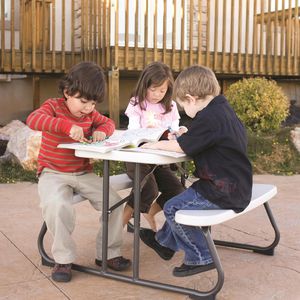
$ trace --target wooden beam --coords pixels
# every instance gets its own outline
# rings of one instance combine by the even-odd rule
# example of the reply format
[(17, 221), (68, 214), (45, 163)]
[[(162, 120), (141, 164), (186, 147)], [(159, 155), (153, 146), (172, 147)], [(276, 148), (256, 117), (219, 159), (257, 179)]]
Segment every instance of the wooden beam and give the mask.
[(108, 91), (109, 111), (109, 117), (115, 122), (116, 128), (119, 128), (120, 123), (119, 116), (120, 109), (119, 108), (119, 68), (117, 67), (113, 67), (108, 73)]
[(40, 77), (36, 75), (33, 75), (32, 80), (33, 99), (33, 109), (36, 109), (40, 107)]

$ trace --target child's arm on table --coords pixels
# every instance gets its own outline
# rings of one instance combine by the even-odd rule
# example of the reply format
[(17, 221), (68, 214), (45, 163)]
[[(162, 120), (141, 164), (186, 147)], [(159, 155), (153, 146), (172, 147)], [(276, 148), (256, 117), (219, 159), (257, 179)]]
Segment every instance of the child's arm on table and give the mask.
[(180, 144), (176, 141), (178, 140), (162, 140), (164, 141), (160, 141), (152, 143), (147, 143), (141, 146), (141, 148), (152, 149), (162, 150), (180, 152), (180, 153), (184, 153), (184, 152), (179, 145)]
[(98, 111), (94, 110), (93, 113), (93, 125), (96, 129), (93, 131), (92, 136), (92, 140), (89, 142), (99, 142), (112, 135), (115, 129), (115, 124), (113, 120), (99, 113)]

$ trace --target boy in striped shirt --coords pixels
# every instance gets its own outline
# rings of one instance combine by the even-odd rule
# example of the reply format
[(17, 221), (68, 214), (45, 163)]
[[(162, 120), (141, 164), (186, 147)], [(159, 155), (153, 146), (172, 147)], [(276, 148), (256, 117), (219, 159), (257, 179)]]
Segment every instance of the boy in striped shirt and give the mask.
[[(96, 210), (100, 211), (102, 207), (102, 179), (92, 172), (92, 166), (87, 158), (75, 157), (74, 150), (57, 148), (57, 144), (77, 141), (84, 142), (95, 142), (100, 141), (111, 135), (115, 128), (114, 122), (95, 110), (96, 103), (103, 101), (106, 88), (105, 79), (102, 69), (93, 62), (81, 62), (71, 68), (69, 72), (60, 82), (59, 89), (64, 98), (53, 98), (44, 102), (41, 107), (30, 114), (27, 119), (27, 125), (34, 130), (42, 131), (42, 138), (38, 161), (38, 174), (39, 178), (38, 189), (41, 202), (42, 213), (48, 229), (53, 236), (52, 253), (55, 263), (52, 273), (52, 279), (56, 281), (67, 282), (71, 280), (71, 268), (76, 256), (76, 247), (71, 235), (75, 225), (75, 211), (72, 205), (72, 199), (75, 192), (88, 199), (91, 204)], [(108, 223), (109, 234), (108, 241), (108, 267), (115, 270), (120, 271), (128, 269), (132, 263), (121, 255), (122, 233), (123, 229), (122, 222), (122, 207), (120, 206), (111, 213)], [(95, 263), (101, 266), (102, 252), (102, 233), (101, 228), (97, 236), (96, 245), (97, 255)], [(121, 200), (118, 194), (110, 187), (110, 206)]]

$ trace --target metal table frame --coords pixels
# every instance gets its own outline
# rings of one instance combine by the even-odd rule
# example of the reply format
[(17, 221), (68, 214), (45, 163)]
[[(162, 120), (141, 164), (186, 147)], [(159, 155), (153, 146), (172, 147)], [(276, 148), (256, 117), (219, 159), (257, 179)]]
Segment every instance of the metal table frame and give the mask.
[[(217, 276), (217, 281), (212, 289), (206, 291), (202, 291), (164, 283), (142, 279), (139, 276), (139, 252), (140, 208), (140, 164), (141, 162), (135, 162), (134, 193), (134, 231), (133, 254), (133, 265), (132, 276), (124, 275), (120, 273), (116, 274), (108, 271), (107, 266), (108, 216), (110, 212), (108, 207), (109, 199), (109, 161), (114, 159), (105, 159), (105, 155), (101, 154), (100, 158), (104, 160), (103, 181), (103, 215), (102, 226), (103, 230), (102, 257), (102, 267), (99, 269), (92, 268), (76, 264), (72, 264), (72, 269), (90, 274), (134, 284), (183, 294), (189, 296), (193, 299), (214, 299), (223, 286), (224, 280), (224, 273), (215, 245), (227, 246), (230, 247), (251, 250), (261, 254), (270, 255), (274, 255), (274, 249), (278, 243), (280, 235), (276, 224), (268, 203), (264, 204), (267, 214), (275, 233), (275, 239), (270, 245), (266, 247), (215, 240), (211, 238), (211, 227), (202, 227), (203, 231), (216, 266)], [(55, 261), (48, 256), (44, 248), (43, 241), (47, 228), (44, 222), (38, 238), (38, 247), (42, 260), (42, 265), (53, 266)], [(83, 157), (91, 157), (90, 153), (86, 151), (76, 151), (76, 155)], [(181, 162), (189, 160), (187, 157), (184, 159), (178, 160), (175, 162)], [(167, 163), (172, 163), (169, 158)], [(134, 157), (131, 161), (134, 162)], [(95, 158), (94, 154), (92, 157)]]

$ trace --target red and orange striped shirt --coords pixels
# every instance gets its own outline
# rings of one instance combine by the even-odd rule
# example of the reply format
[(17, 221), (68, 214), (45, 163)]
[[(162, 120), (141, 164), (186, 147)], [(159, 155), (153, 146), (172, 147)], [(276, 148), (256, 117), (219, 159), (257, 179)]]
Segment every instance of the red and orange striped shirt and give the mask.
[(38, 168), (37, 173), (40, 174), (45, 167), (62, 172), (75, 172), (88, 171), (92, 169), (91, 165), (88, 158), (81, 158), (74, 155), (75, 150), (57, 148), (57, 145), (61, 143), (71, 143), (75, 141), (69, 137), (70, 130), (73, 125), (82, 126), (86, 139), (95, 131), (103, 131), (108, 137), (112, 134), (115, 128), (114, 121), (101, 114), (94, 109), (90, 114), (79, 117), (79, 118), (72, 115), (67, 107), (66, 102), (64, 98), (52, 98), (44, 102), (40, 108), (32, 112), (28, 117), (26, 122), (29, 127), (34, 130), (42, 131), (41, 147), (39, 152), (38, 161)]

